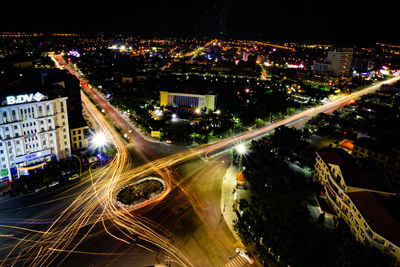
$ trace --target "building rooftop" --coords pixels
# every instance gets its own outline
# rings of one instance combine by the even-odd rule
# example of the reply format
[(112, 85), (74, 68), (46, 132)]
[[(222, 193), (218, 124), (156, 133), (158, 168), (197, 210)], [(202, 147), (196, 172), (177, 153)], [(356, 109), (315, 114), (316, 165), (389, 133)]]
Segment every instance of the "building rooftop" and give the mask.
[(342, 149), (336, 148), (326, 147), (324, 148), (323, 148), (317, 152), (324, 161), (329, 164), (333, 164), (342, 166), (353, 165), (353, 159), (350, 154), (345, 151)]
[(384, 206), (376, 197), (373, 192), (363, 191), (358, 192), (350, 192), (349, 195), (353, 202), (361, 213), (368, 224), (372, 229), (375, 232), (400, 247), (400, 223), (394, 219)]
[(354, 141), (354, 145), (371, 150), (375, 152), (389, 156), (392, 154), (389, 146), (377, 140), (370, 138), (359, 138), (355, 140)]
[(341, 167), (341, 169), (346, 186), (379, 192), (383, 192), (393, 194), (395, 193), (386, 177), (383, 172), (372, 170), (362, 169), (354, 167)]
[(340, 166), (344, 181), (347, 186), (366, 190), (386, 193), (393, 194), (394, 191), (384, 173), (380, 171), (360, 168), (356, 165), (353, 157), (343, 149), (327, 147), (322, 149), (317, 152), (326, 164), (331, 164)]

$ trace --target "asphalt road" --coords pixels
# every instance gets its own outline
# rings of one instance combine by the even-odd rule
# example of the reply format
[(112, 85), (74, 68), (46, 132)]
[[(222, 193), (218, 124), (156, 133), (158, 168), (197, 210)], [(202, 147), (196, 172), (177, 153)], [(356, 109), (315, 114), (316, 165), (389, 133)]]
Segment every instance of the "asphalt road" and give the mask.
[[(60, 263), (64, 266), (85, 265), (146, 266), (171, 261), (172, 266), (188, 265), (193, 266), (243, 266), (244, 262), (236, 262), (232, 265), (230, 258), (235, 256), (234, 249), (239, 245), (225, 223), (221, 215), (219, 200), (221, 189), (221, 179), (227, 166), (217, 158), (224, 155), (224, 151), (233, 147), (238, 143), (260, 137), (281, 125), (296, 124), (318, 113), (323, 112), (363, 94), (377, 89), (371, 87), (346, 98), (296, 114), (288, 118), (262, 128), (211, 144), (191, 149), (149, 142), (133, 130), (131, 134), (131, 145), (126, 146), (111, 128), (102, 115), (97, 114), (93, 115), (101, 127), (111, 132), (117, 147), (121, 149), (121, 155), (112, 165), (98, 170), (93, 179), (74, 187), (70, 186), (50, 189), (46, 192), (42, 192), (13, 199), (0, 201), (0, 240), (2, 244), (0, 250), (1, 260), (10, 252), (6, 266), (15, 258), (17, 264), (23, 265), (25, 256), (11, 246), (22, 241), (29, 253), (29, 260), (40, 262), (42, 255), (46, 256), (47, 250), (56, 251), (58, 258), (52, 264)], [(134, 178), (155, 173), (165, 176), (168, 171), (168, 194), (157, 202), (151, 203), (145, 208), (126, 211), (115, 208), (111, 198), (114, 191)], [(110, 107), (107, 113), (109, 120), (125, 128), (130, 126)], [(127, 154), (126, 147), (131, 149), (134, 156), (132, 161)], [(57, 221), (56, 225), (49, 234), (49, 226)], [(57, 235), (58, 233), (67, 238), (67, 243)], [(201, 157), (205, 152), (208, 156), (207, 160)]]

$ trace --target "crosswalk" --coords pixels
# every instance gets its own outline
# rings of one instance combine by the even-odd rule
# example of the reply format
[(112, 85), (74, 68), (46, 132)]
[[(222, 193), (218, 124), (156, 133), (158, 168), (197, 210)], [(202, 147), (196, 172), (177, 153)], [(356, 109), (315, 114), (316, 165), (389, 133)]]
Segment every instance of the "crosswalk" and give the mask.
[(249, 266), (247, 260), (242, 257), (238, 255), (234, 257), (229, 261), (229, 262), (222, 266), (225, 267), (240, 267)]

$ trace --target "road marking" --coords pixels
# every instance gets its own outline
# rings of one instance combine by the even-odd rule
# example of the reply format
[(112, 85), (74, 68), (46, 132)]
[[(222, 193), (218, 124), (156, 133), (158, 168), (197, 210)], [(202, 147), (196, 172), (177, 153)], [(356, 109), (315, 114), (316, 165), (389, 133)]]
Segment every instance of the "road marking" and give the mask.
[(233, 257), (229, 262), (224, 265), (224, 267), (240, 267), (244, 266), (247, 262), (244, 258), (239, 255), (237, 255)]

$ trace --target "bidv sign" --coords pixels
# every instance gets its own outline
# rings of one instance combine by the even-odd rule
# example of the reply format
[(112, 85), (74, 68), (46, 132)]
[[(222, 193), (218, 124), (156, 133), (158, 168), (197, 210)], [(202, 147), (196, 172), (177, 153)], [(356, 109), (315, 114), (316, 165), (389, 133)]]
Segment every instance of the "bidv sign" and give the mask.
[(6, 97), (7, 103), (7, 105), (18, 104), (30, 102), (34, 101), (33, 100), (37, 101), (41, 101), (41, 100), (46, 97), (42, 94), (38, 92), (34, 94), (27, 94), (14, 96), (10, 96)]

